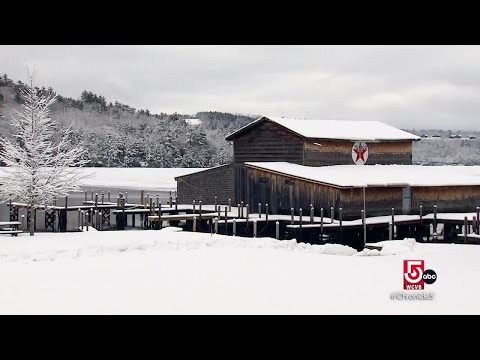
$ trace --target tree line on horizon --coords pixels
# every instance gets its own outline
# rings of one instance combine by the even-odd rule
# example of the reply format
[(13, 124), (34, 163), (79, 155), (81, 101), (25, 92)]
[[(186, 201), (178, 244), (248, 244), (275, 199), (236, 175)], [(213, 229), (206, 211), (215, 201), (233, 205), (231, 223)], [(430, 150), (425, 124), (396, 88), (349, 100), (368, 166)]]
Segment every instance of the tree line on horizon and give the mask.
[[(146, 109), (137, 109), (117, 101), (108, 102), (104, 96), (85, 90), (80, 95), (78, 99), (63, 96), (55, 93), (53, 88), (35, 87), (37, 94), (56, 94), (57, 102), (52, 105), (50, 116), (59, 122), (54, 135), (59, 138), (73, 121), (73, 131), (69, 134), (72, 145), (82, 144), (87, 150), (88, 166), (101, 167), (211, 167), (232, 162), (233, 153), (231, 144), (224, 139), (226, 135), (254, 120), (254, 116), (213, 111), (198, 112), (194, 114), (163, 113), (155, 114)], [(9, 136), (11, 129), (8, 117), (15, 114), (15, 110), (19, 110), (22, 102), (21, 92), (27, 85), (19, 81), (15, 82), (5, 74), (0, 77), (0, 113), (5, 118), (0, 120), (0, 132)], [(201, 119), (201, 124), (192, 125), (184, 120), (189, 118)]]

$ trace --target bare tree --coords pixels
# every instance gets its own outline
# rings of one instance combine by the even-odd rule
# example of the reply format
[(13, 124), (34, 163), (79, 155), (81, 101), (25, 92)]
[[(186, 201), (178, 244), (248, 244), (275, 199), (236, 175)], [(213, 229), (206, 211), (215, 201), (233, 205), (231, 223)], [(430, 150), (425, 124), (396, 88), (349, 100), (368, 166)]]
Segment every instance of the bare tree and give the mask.
[(85, 159), (85, 149), (81, 146), (72, 146), (69, 139), (72, 128), (71, 124), (57, 141), (52, 140), (57, 122), (48, 116), (49, 108), (56, 100), (56, 95), (37, 93), (34, 82), (37, 71), (30, 72), (27, 66), (27, 75), (29, 82), (22, 91), (22, 111), (16, 111), (16, 116), (12, 116), (12, 125), (14, 129), (13, 139), (1, 138), (0, 160), (6, 164), (6, 176), (0, 189), (0, 197), (3, 202), (14, 199), (27, 204), (31, 214), (30, 229), (30, 235), (34, 236), (34, 214), (39, 205), (52, 205), (55, 198), (68, 195), (69, 192), (80, 190), (78, 182), (86, 176), (78, 170), (89, 161)]

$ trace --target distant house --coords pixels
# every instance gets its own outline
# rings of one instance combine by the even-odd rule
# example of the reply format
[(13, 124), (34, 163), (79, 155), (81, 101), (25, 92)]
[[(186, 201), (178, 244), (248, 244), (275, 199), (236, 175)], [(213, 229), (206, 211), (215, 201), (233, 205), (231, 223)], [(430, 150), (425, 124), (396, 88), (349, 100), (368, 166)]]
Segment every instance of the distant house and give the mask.
[(190, 125), (198, 125), (202, 123), (202, 121), (201, 120), (196, 118), (191, 118), (193, 119), (185, 119), (185, 122)]

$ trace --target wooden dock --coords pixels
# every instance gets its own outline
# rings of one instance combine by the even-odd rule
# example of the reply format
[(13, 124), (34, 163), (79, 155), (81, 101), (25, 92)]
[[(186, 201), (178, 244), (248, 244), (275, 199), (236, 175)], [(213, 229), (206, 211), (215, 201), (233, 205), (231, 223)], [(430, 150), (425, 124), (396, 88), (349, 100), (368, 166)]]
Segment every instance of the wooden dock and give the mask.
[[(435, 241), (480, 243), (478, 218), (480, 208), (476, 208), (474, 212), (464, 213), (440, 213), (434, 206), (434, 211), (423, 215), (421, 206), (419, 214), (407, 215), (395, 214), (393, 207), (390, 215), (361, 218), (364, 214), (359, 214), (359, 218), (354, 220), (342, 220), (341, 209), (338, 218), (332, 218), (332, 208), (319, 211), (312, 208), (302, 213), (299, 209), (292, 209), (291, 214), (266, 214), (267, 204), (256, 206), (234, 206), (223, 204), (204, 204), (195, 201), (191, 204), (180, 204), (171, 197), (164, 205), (158, 198), (142, 196), (143, 201), (136, 202), (128, 201), (120, 195), (115, 203), (92, 194), (91, 199), (87, 199), (87, 194), (81, 205), (69, 205), (66, 197), (64, 206), (38, 206), (45, 214), (45, 231), (66, 231), (67, 220), (77, 222), (80, 231), (86, 227), (92, 227), (99, 231), (110, 230), (124, 230), (128, 228), (159, 229), (165, 226), (180, 226), (189, 231), (212, 232), (230, 235), (250, 236), (254, 237), (265, 236), (315, 243), (336, 242), (363, 249), (367, 238), (369, 243), (390, 239), (415, 238), (419, 241)], [(18, 218), (18, 210), (22, 208), (29, 210), (26, 204), (17, 202), (7, 204), (10, 208), (10, 221), (17, 221), (19, 226), (28, 226), (31, 217), (28, 211), (26, 224)]]

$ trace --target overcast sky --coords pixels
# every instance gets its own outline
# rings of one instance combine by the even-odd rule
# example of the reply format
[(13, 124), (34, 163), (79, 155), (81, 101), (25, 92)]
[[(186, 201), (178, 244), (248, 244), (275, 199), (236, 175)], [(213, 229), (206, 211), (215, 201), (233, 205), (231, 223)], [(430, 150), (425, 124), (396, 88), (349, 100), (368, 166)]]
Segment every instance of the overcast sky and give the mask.
[(15, 81), (25, 81), (24, 63), (38, 67), (37, 85), (46, 87), (51, 86), (61, 95), (78, 98), (84, 89), (106, 97), (108, 101), (118, 101), (140, 109), (148, 109), (152, 112), (194, 114), (198, 111), (219, 111), (260, 115), (270, 115), (316, 119), (377, 120), (396, 126), (410, 129), (435, 128), (457, 130), (478, 130), (480, 110), (480, 46), (246, 46), (156, 46), (66, 46), (0, 46), (0, 74), (6, 73)]

